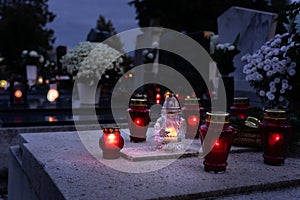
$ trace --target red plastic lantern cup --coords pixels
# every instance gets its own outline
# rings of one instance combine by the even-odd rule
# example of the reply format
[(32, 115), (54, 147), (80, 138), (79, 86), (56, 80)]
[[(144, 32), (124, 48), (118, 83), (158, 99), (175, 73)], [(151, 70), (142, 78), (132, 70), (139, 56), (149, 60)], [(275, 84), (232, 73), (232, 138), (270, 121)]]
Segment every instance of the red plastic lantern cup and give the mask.
[[(205, 171), (213, 173), (223, 173), (226, 171), (227, 163), (227, 159), (229, 154), (233, 139), (234, 131), (233, 127), (230, 126), (229, 121), (229, 113), (223, 112), (207, 112), (207, 116), (206, 123), (200, 127), (201, 132), (200, 137), (202, 142), (203, 148), (206, 151), (205, 147), (210, 149), (209, 153), (206, 155), (203, 162)], [(212, 133), (219, 131), (221, 125), (223, 128), (219, 138), (214, 138), (212, 137), (210, 141), (205, 141), (208, 145), (204, 143), (204, 140), (207, 135), (209, 128)]]
[(198, 98), (186, 98), (185, 101), (185, 107), (182, 108), (182, 111), (184, 119), (187, 121), (187, 128), (185, 136), (185, 138), (191, 138), (189, 139), (199, 138), (199, 127), (201, 126), (205, 110), (200, 104), (200, 99)]
[(244, 120), (247, 118), (251, 109), (249, 105), (249, 98), (245, 97), (238, 97), (234, 98), (233, 106), (231, 106), (230, 111), (230, 115), (233, 117), (238, 117)]
[(116, 159), (120, 157), (120, 150), (123, 148), (124, 144), (124, 140), (121, 135), (120, 132), (120, 128), (118, 127), (103, 127), (102, 130), (103, 130), (103, 134), (99, 141), (99, 145), (100, 147), (103, 151), (103, 158), (108, 159)]
[(288, 141), (291, 133), (291, 126), (287, 122), (286, 112), (283, 110), (269, 110), (265, 110), (264, 120), (260, 123), (260, 127), (259, 127), (262, 139), (262, 140), (264, 163), (271, 165), (284, 165), (285, 157), (286, 150)]
[(127, 115), (129, 129), (130, 133), (130, 141), (137, 142), (141, 142), (146, 141), (146, 135), (149, 123), (150, 123), (150, 117), (149, 115), (150, 111), (147, 106), (147, 98), (134, 98), (136, 99), (131, 99), (130, 104), (130, 108), (128, 108), (128, 117)]

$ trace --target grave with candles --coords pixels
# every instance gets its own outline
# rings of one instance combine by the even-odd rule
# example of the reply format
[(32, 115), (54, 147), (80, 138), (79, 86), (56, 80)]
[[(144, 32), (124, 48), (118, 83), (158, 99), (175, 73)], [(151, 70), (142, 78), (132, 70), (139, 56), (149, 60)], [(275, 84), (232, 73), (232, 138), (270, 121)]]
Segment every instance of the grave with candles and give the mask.
[[(199, 153), (200, 141), (194, 141), (191, 139), (185, 139), (186, 129), (186, 120), (182, 117), (180, 103), (174, 94), (167, 94), (162, 107), (161, 114), (154, 124), (154, 128), (148, 130), (147, 126), (149, 122), (149, 110), (145, 108), (144, 100), (135, 98), (131, 100), (131, 104), (129, 110), (128, 121), (130, 136), (130, 141), (137, 142), (144, 142), (134, 146), (136, 147), (124, 148), (121, 153), (123, 157), (134, 161), (152, 159), (173, 158), (183, 156), (197, 156)], [(137, 124), (137, 119), (142, 122), (146, 121), (145, 125), (141, 123)], [(194, 135), (199, 131), (195, 128)]]

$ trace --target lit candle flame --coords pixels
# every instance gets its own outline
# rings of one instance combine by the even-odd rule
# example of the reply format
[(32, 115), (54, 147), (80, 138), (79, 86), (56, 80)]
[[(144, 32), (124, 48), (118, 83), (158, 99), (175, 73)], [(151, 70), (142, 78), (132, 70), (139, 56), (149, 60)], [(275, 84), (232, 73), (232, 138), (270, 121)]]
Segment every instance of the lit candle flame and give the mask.
[(169, 133), (167, 135), (167, 136), (172, 137), (177, 137), (177, 132), (175, 128), (173, 127), (169, 127), (164, 130)]

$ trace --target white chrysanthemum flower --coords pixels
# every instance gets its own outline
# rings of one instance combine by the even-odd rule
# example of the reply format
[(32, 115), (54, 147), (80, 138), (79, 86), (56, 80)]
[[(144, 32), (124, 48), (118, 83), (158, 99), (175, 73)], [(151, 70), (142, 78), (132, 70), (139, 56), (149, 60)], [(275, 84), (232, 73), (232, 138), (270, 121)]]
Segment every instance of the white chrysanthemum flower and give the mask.
[(38, 53), (36, 51), (32, 50), (29, 52), (29, 56), (32, 57), (38, 57)]
[(275, 86), (274, 87), (270, 87), (270, 91), (273, 93), (275, 93), (277, 90)]
[(251, 72), (257, 72), (257, 68), (255, 67), (254, 66), (251, 70)]
[(273, 76), (273, 71), (267, 71), (267, 72), (266, 76), (270, 77)]
[(280, 77), (279, 79), (278, 77), (274, 79), (275, 84), (276, 83), (280, 83)]
[(277, 44), (275, 45), (280, 45), (282, 41), (280, 38), (278, 38), (273, 41)]
[(142, 51), (142, 55), (145, 56), (147, 55), (149, 51), (146, 49)]
[(271, 43), (271, 47), (274, 47), (278, 44), (274, 41), (272, 42)]
[(278, 62), (279, 60), (279, 58), (277, 57), (273, 57), (272, 60), (274, 62)]
[(283, 46), (279, 49), (281, 50), (279, 51), (286, 52), (287, 48), (286, 46)]
[(273, 55), (278, 56), (280, 52), (280, 50), (281, 49), (277, 48), (273, 50)]
[(232, 45), (231, 44), (228, 48), (229, 51), (233, 51), (235, 48), (236, 47)]
[(263, 76), (261, 74), (257, 74), (256, 78), (258, 81), (262, 81), (263, 80)]
[(266, 91), (261, 90), (259, 93), (260, 96), (263, 97), (264, 97), (266, 93), (264, 92)]
[(247, 75), (245, 78), (246, 81), (250, 81), (254, 79), (253, 78), (252, 75)]
[(263, 63), (258, 63), (257, 67), (258, 69), (262, 69), (264, 65)]
[(297, 66), (296, 62), (291, 62), (290, 65), (290, 67), (294, 67), (293, 68)]
[(264, 70), (265, 71), (269, 71), (271, 68), (271, 66), (267, 64), (266, 65), (265, 64), (263, 68)]
[(282, 102), (286, 99), (282, 96), (279, 96), (279, 101)]
[(269, 100), (272, 101), (275, 99), (275, 95), (274, 94), (270, 94), (268, 97)]
[(241, 61), (245, 62), (246, 61), (248, 56), (250, 55), (248, 54), (245, 55), (241, 57)]
[(275, 52), (271, 51), (267, 53), (266, 58), (270, 58), (275, 54), (273, 53)]
[(22, 53), (22, 55), (27, 55), (28, 54), (28, 50), (23, 50)]
[(290, 76), (294, 76), (296, 74), (296, 70), (292, 68), (290, 69), (288, 69), (288, 73)]
[(282, 82), (282, 84), (288, 84), (288, 80), (287, 79), (283, 79)]
[(216, 47), (217, 50), (224, 50), (225, 47), (224, 44), (217, 44)]
[(276, 83), (272, 81), (272, 82), (269, 83), (269, 87), (275, 87), (276, 85)]
[(288, 89), (289, 87), (290, 86), (286, 83), (283, 83), (282, 85), (282, 89)]
[(153, 59), (154, 58), (154, 54), (152, 53), (148, 53), (147, 56), (148, 59)]

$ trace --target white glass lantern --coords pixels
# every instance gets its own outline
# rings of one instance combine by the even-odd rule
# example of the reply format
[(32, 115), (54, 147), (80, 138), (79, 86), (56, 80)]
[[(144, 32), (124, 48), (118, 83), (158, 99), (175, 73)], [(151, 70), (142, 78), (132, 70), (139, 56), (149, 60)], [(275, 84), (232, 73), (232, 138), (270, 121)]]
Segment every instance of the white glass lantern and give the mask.
[(157, 143), (157, 147), (158, 149), (169, 150), (180, 150), (184, 148), (184, 146), (181, 142), (182, 140), (185, 136), (186, 128), (186, 124), (185, 120), (181, 116), (181, 109), (178, 101), (174, 94), (170, 94), (165, 100), (161, 113), (161, 117), (158, 118), (156, 122), (154, 127), (155, 133), (155, 140)]

